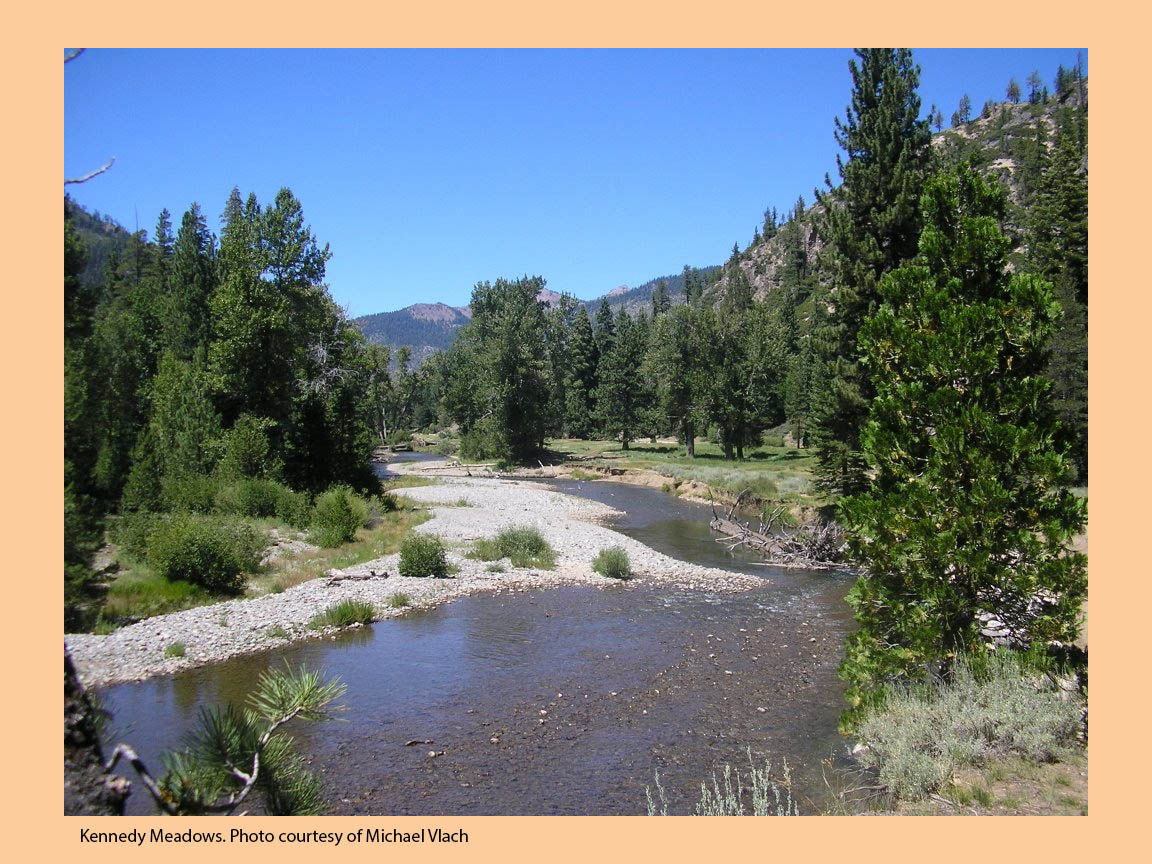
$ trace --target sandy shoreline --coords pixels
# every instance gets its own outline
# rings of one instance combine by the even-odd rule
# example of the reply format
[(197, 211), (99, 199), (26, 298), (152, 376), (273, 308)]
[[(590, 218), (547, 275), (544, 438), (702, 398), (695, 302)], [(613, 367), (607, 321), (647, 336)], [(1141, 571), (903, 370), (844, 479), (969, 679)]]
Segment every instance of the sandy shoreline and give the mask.
[[(606, 505), (548, 490), (533, 482), (450, 476), (432, 472), (439, 485), (404, 489), (402, 494), (432, 508), (433, 518), (414, 529), (442, 537), (450, 559), (461, 571), (448, 579), (399, 578), (396, 554), (346, 568), (344, 574), (388, 573), (388, 577), (334, 582), (322, 577), (265, 597), (232, 600), (147, 619), (107, 635), (73, 634), (64, 636), (82, 682), (91, 687), (167, 674), (242, 654), (271, 649), (307, 638), (327, 638), (330, 634), (308, 630), (307, 621), (328, 606), (350, 597), (376, 604), (379, 618), (395, 617), (415, 608), (429, 608), (457, 597), (480, 592), (524, 591), (575, 585), (621, 588), (630, 585), (664, 586), (712, 592), (745, 591), (765, 584), (763, 579), (687, 563), (662, 554), (601, 524), (616, 511)], [(487, 573), (488, 564), (463, 557), (471, 542), (513, 525), (531, 525), (537, 527), (557, 552), (556, 570), (516, 569), (505, 560), (506, 573)], [(594, 573), (590, 561), (606, 546), (623, 546), (631, 559), (635, 578), (625, 585)], [(410, 596), (409, 609), (390, 609), (385, 603), (398, 591)], [(165, 648), (178, 641), (186, 647), (184, 657), (165, 657)], [(421, 473), (414, 465), (405, 467), (409, 473)], [(465, 498), (470, 506), (457, 506)]]

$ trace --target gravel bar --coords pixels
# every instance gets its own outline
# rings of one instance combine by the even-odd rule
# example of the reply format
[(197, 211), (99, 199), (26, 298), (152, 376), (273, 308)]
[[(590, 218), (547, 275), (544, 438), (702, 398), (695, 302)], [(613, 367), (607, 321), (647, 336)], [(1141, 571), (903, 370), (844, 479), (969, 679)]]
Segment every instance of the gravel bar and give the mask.
[[(620, 586), (620, 582), (595, 574), (590, 563), (601, 548), (618, 545), (628, 552), (634, 576), (628, 583), (721, 593), (749, 590), (764, 585), (762, 578), (696, 565), (666, 556), (602, 524), (617, 511), (606, 505), (553, 491), (531, 482), (446, 475), (445, 466), (427, 462), (397, 466), (402, 473), (421, 474), (431, 467), (438, 485), (404, 488), (399, 493), (431, 508), (433, 518), (414, 529), (443, 538), (450, 562), (461, 569), (448, 579), (398, 577), (398, 553), (336, 571), (338, 575), (359, 576), (377, 572), (376, 578), (340, 581), (320, 577), (278, 593), (250, 599), (242, 598), (150, 618), (105, 635), (73, 634), (64, 636), (81, 679), (89, 687), (167, 674), (246, 653), (272, 649), (304, 638), (326, 638), (337, 631), (310, 631), (308, 622), (327, 607), (349, 597), (376, 604), (378, 618), (390, 618), (476, 592), (515, 592), (575, 585)], [(488, 563), (464, 558), (473, 540), (496, 535), (502, 528), (526, 525), (537, 527), (558, 554), (555, 570), (515, 569), (505, 560), (503, 573), (487, 572)], [(385, 604), (398, 591), (408, 595), (412, 605), (398, 610)], [(165, 648), (175, 643), (184, 643), (184, 657), (165, 657)]]

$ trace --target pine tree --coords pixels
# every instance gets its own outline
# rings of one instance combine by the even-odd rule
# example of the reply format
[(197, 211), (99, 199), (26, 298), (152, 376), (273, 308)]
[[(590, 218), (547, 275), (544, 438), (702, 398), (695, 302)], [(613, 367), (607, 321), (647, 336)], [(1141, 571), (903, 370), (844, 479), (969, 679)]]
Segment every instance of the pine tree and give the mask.
[(1021, 92), (1020, 87), (1016, 80), (1011, 78), (1006, 90), (1006, 97), (1009, 102), (1014, 103), (1019, 103), (1021, 96)]
[(1027, 82), (1029, 89), (1029, 93), (1028, 100), (1029, 104), (1040, 104), (1042, 100), (1042, 80), (1038, 70), (1034, 70), (1028, 77)]
[(919, 225), (918, 199), (931, 156), (928, 122), (919, 119), (919, 70), (907, 49), (860, 49), (850, 66), (853, 82), (852, 100), (844, 121), (835, 120), (835, 139), (847, 154), (847, 162), (837, 159), (842, 185), (831, 194), (823, 196), (828, 206), (821, 227), (832, 272), (833, 290), (829, 298), (834, 310), (818, 340), (825, 369), (817, 378), (825, 385), (815, 400), (813, 436), (819, 457), (818, 478), (823, 490), (849, 492), (863, 488), (864, 475), (858, 440), (872, 393), (868, 372), (859, 365), (856, 338), (858, 324), (877, 307), (879, 277), (915, 254)]
[(597, 384), (596, 374), (599, 357), (586, 307), (582, 304), (577, 307), (569, 338), (569, 361), (565, 399), (565, 428), (571, 437), (586, 438), (592, 435), (595, 429), (594, 410), (594, 396)]
[(216, 286), (215, 243), (198, 204), (194, 203), (183, 215), (171, 256), (171, 275), (164, 289), (165, 302), (164, 338), (165, 346), (187, 360), (198, 347), (206, 346), (210, 342), (211, 298)]
[(971, 121), (971, 100), (968, 94), (966, 93), (961, 97), (957, 111), (952, 116), (952, 127), (955, 128)]
[(606, 351), (602, 348), (597, 395), (597, 408), (601, 426), (611, 437), (620, 439), (624, 450), (629, 449), (630, 441), (637, 437), (645, 404), (645, 395), (639, 384), (639, 375), (645, 347), (642, 330), (621, 306), (615, 319), (613, 337)]
[(1023, 647), (1075, 639), (1086, 586), (1084, 555), (1069, 551), (1070, 540), (1085, 525), (1084, 503), (1061, 486), (1068, 458), (1054, 442), (1058, 428), (1050, 405), (1051, 385), (1042, 375), (1060, 312), (1049, 285), (1037, 276), (1006, 273), (1005, 257), (1010, 245), (996, 224), (1004, 212), (1004, 194), (967, 168), (931, 179), (923, 197), (924, 225), (918, 258), (887, 275), (882, 283), (883, 306), (861, 327), (861, 345), (875, 376), (876, 393), (863, 439), (867, 461), (874, 474), (868, 490), (842, 500), (840, 510), (855, 558), (867, 569), (848, 596), (861, 628), (849, 638), (841, 673), (848, 683), (848, 726), (894, 682), (949, 670), (958, 656), (983, 651), (982, 615), (994, 615)]
[(1082, 152), (1079, 145), (1079, 115), (1083, 109), (1064, 109), (1059, 119), (1056, 142), (1050, 159), (1043, 158), (1035, 203), (1031, 209), (1030, 256), (1032, 268), (1051, 282), (1064, 313), (1052, 343), (1052, 360), (1047, 372), (1054, 382), (1054, 402), (1066, 436), (1071, 443), (1074, 462), (1081, 482), (1087, 477), (1088, 469), (1088, 192), (1087, 173), (1081, 168)]
[(537, 454), (543, 445), (547, 429), (549, 389), (544, 307), (537, 297), (546, 284), (542, 277), (526, 277), (513, 281), (501, 279), (476, 284), (471, 297), (472, 319), (463, 329), (444, 363), (444, 405), (462, 429), (461, 453), (468, 458), (494, 458), (511, 462), (524, 462)]
[(701, 389), (701, 353), (704, 347), (697, 329), (697, 309), (686, 304), (674, 308), (671, 313), (654, 322), (651, 349), (655, 371), (655, 397), (657, 409), (672, 428), (676, 429), (686, 449), (686, 455), (694, 459), (698, 393)]
[(671, 300), (667, 284), (664, 280), (660, 280), (653, 292), (652, 299), (652, 318), (653, 320), (660, 315), (665, 314), (671, 306)]

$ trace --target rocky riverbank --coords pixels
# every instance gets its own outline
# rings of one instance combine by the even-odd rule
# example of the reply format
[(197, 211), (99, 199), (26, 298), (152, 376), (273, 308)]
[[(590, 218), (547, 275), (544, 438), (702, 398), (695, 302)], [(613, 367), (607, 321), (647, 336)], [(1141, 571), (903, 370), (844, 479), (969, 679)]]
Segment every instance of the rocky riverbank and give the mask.
[[(441, 537), (448, 549), (448, 560), (460, 570), (448, 579), (403, 578), (397, 575), (398, 554), (387, 556), (339, 571), (334, 578), (315, 579), (273, 595), (249, 599), (238, 599), (151, 618), (106, 635), (76, 634), (64, 637), (85, 686), (99, 686), (169, 673), (245, 653), (270, 649), (301, 639), (330, 637), (331, 633), (310, 630), (307, 623), (325, 608), (346, 598), (373, 602), (379, 618), (401, 615), (410, 609), (430, 607), (475, 592), (524, 591), (580, 584), (619, 588), (637, 584), (714, 592), (745, 591), (764, 584), (761, 578), (695, 565), (666, 556), (603, 525), (616, 512), (608, 506), (552, 491), (531, 482), (452, 475), (464, 472), (431, 470), (441, 465), (402, 466), (401, 471), (436, 476), (439, 485), (403, 489), (403, 494), (431, 508), (434, 518), (415, 529)], [(503, 528), (519, 525), (536, 526), (558, 553), (555, 570), (517, 569), (504, 560), (505, 572), (489, 572), (489, 564), (464, 557), (474, 540), (493, 536)], [(618, 545), (628, 552), (635, 578), (625, 585), (597, 575), (590, 566), (599, 549)], [(394, 609), (386, 604), (397, 592), (409, 596), (409, 607)], [(166, 656), (166, 649), (178, 643), (183, 646), (183, 656)], [(342, 575), (368, 578), (340, 579)]]

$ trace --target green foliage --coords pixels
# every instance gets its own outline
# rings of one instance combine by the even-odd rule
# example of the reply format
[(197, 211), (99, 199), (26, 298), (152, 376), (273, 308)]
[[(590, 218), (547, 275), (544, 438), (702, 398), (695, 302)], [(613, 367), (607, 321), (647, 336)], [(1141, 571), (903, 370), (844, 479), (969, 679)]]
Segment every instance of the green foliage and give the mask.
[(881, 276), (915, 255), (920, 225), (919, 197), (931, 157), (929, 122), (920, 119), (919, 70), (908, 49), (858, 49), (850, 67), (853, 82), (852, 99), (844, 121), (835, 120), (835, 140), (847, 155), (847, 162), (837, 158), (842, 185), (823, 199), (827, 205), (821, 229), (833, 275), (832, 314), (819, 338), (822, 365), (826, 367), (827, 382), (818, 393), (814, 408), (814, 435), (820, 462), (819, 479), (825, 491), (859, 492), (866, 483), (859, 439), (873, 393), (869, 370), (858, 363), (857, 332), (862, 320), (874, 312), (880, 302), (878, 287)]
[(281, 495), (285, 493), (292, 495), (291, 491), (275, 481), (252, 477), (248, 477), (220, 488), (215, 497), (215, 508), (218, 512), (228, 515), (262, 518), (274, 515)]
[(181, 658), (185, 656), (186, 652), (186, 647), (184, 643), (177, 641), (166, 646), (164, 650), (164, 656), (168, 658)]
[(447, 575), (447, 560), (443, 545), (439, 538), (431, 535), (413, 532), (401, 544), (398, 568), (399, 575), (407, 577), (443, 577)]
[(210, 474), (218, 459), (218, 443), (221, 423), (210, 396), (209, 379), (202, 351), (190, 361), (179, 360), (173, 353), (167, 353), (161, 358), (152, 389), (152, 411), (150, 423), (160, 464), (165, 478), (179, 478), (192, 475)]
[(1068, 547), (1085, 522), (1085, 503), (1060, 485), (1068, 470), (1067, 454), (1055, 443), (1058, 429), (1051, 407), (1046, 347), (1061, 313), (1048, 284), (1033, 275), (1008, 275), (1003, 263), (1008, 244), (996, 224), (1003, 211), (1003, 194), (968, 169), (932, 178), (923, 194), (924, 226), (918, 259), (886, 276), (882, 284), (883, 306), (861, 327), (860, 342), (874, 376), (876, 394), (861, 442), (874, 477), (869, 490), (841, 501), (840, 512), (854, 556), (867, 570), (848, 595), (861, 627), (849, 638), (841, 674), (848, 682), (849, 722), (892, 681), (918, 677), (931, 668), (947, 669), (959, 655), (983, 651), (981, 615), (992, 614), (1022, 646), (1075, 640), (1081, 603), (1086, 593), (1085, 557)]
[(308, 528), (312, 522), (312, 506), (307, 493), (293, 491), (280, 483), (277, 488), (274, 508), (274, 512), (277, 519), (294, 528), (301, 530)]
[(242, 710), (230, 705), (201, 710), (197, 728), (190, 734), (184, 750), (166, 754), (166, 771), (158, 783), (162, 798), (156, 802), (162, 811), (175, 815), (195, 815), (233, 812), (252, 790), (257, 790), (269, 815), (315, 815), (323, 812), (322, 787), (295, 749), (292, 737), (278, 730), (282, 723), (297, 719), (316, 723), (330, 718), (334, 710), (328, 707), (347, 689), (337, 681), (328, 681), (303, 667), (264, 671), (255, 690), (248, 697), (248, 707)]
[(369, 602), (351, 599), (346, 599), (328, 607), (309, 621), (309, 628), (318, 630), (331, 627), (336, 628), (344, 628), (356, 624), (369, 624), (376, 618), (376, 608)]
[(121, 552), (138, 561), (146, 560), (148, 553), (148, 539), (152, 531), (168, 517), (153, 512), (139, 511), (124, 514), (110, 524), (110, 539), (119, 545)]
[(1066, 697), (1047, 675), (1036, 673), (1019, 655), (1002, 651), (975, 664), (962, 657), (955, 663), (951, 680), (892, 687), (881, 705), (865, 713), (856, 732), (867, 748), (860, 757), (864, 765), (877, 770), (880, 782), (899, 797), (914, 801), (937, 790), (963, 765), (983, 765), (995, 758), (1012, 754), (1034, 762), (1051, 761), (1074, 747), (1081, 724), (1083, 701)]
[(209, 514), (215, 509), (217, 496), (221, 489), (221, 478), (214, 474), (179, 474), (166, 476), (162, 483), (163, 497), (168, 509), (175, 512)]
[(590, 436), (594, 430), (595, 393), (597, 384), (598, 351), (585, 305), (581, 305), (576, 311), (576, 316), (571, 327), (568, 343), (568, 360), (564, 412), (564, 427), (569, 436), (581, 438)]
[(157, 575), (169, 581), (185, 581), (215, 593), (237, 594), (244, 589), (246, 574), (256, 570), (264, 544), (263, 538), (249, 526), (222, 522), (210, 517), (188, 515), (174, 517), (160, 521), (147, 537), (148, 563)]
[(174, 612), (216, 601), (220, 596), (187, 581), (170, 581), (154, 573), (144, 565), (136, 565), (122, 571), (109, 587), (97, 624), (102, 620), (108, 627), (137, 621), (143, 618)]
[(411, 600), (410, 596), (402, 592), (397, 592), (389, 596), (387, 603), (390, 608), (405, 608), (411, 605)]
[(460, 333), (456, 344), (443, 361), (442, 382), (443, 399), (446, 412), (461, 428), (461, 455), (468, 459), (496, 458), (518, 463), (526, 461), (541, 449), (546, 431), (550, 393), (543, 304), (536, 297), (545, 285), (543, 278), (536, 277), (510, 281), (500, 279), (493, 283), (478, 283), (471, 298), (472, 320)]
[(368, 504), (349, 487), (344, 485), (336, 485), (317, 496), (312, 515), (312, 540), (322, 547), (331, 548), (350, 541), (354, 538), (357, 530), (365, 525), (368, 517)]
[(591, 564), (594, 571), (605, 577), (626, 580), (631, 577), (630, 559), (623, 547), (615, 546), (601, 549)]
[(647, 397), (645, 390), (640, 384), (639, 374), (646, 347), (643, 332), (622, 307), (614, 323), (611, 339), (605, 336), (600, 352), (600, 359), (597, 375), (596, 404), (600, 426), (612, 437), (619, 437), (625, 450), (637, 434)]
[(272, 454), (271, 434), (276, 425), (273, 420), (244, 414), (239, 417), (234, 424), (222, 437), (220, 469), (224, 475), (248, 478), (256, 478), (276, 475), (280, 467)]
[(517, 526), (502, 530), (495, 538), (478, 540), (474, 543), (472, 552), (467, 556), (483, 561), (496, 561), (508, 557), (514, 567), (521, 568), (533, 567), (551, 570), (555, 565), (555, 553), (538, 529), (531, 526)]

